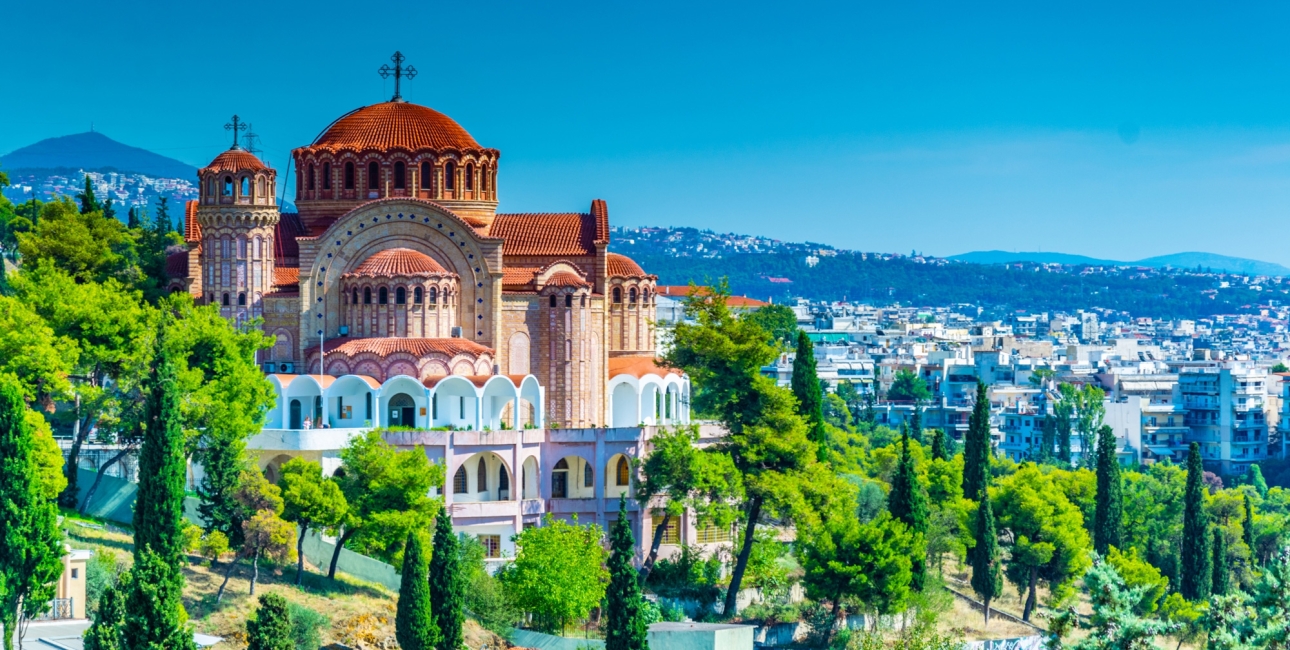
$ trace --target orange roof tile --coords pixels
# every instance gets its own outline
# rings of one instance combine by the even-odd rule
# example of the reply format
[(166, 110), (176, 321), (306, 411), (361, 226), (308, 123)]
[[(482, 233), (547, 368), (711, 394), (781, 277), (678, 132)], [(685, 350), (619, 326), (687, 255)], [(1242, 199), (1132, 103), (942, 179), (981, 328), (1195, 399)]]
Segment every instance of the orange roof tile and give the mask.
[(477, 387), (481, 388), (490, 380), (495, 376), (500, 376), (509, 380), (517, 389), (528, 375), (449, 375), (447, 376), (428, 377), (422, 380), (424, 386), (431, 388), (449, 377), (459, 377), (468, 380)]
[(682, 375), (681, 370), (661, 366), (659, 360), (648, 356), (621, 356), (619, 357), (610, 357), (608, 365), (609, 377), (611, 378), (625, 374), (633, 376), (639, 379), (648, 374), (654, 374), (661, 377), (671, 374)]
[(185, 241), (191, 243), (200, 242), (201, 238), (201, 228), (196, 217), (199, 200), (190, 200), (185, 203), (184, 224), (184, 237)]
[(590, 284), (574, 273), (567, 271), (558, 271), (550, 276), (545, 282), (545, 286), (558, 287), (570, 286), (577, 287), (581, 287), (590, 286)]
[(607, 275), (610, 277), (647, 277), (645, 271), (633, 260), (627, 256), (615, 253), (608, 253), (606, 259)]
[(503, 287), (509, 289), (516, 289), (531, 288), (535, 278), (541, 269), (540, 267), (526, 266), (505, 266), (503, 270)]
[(299, 267), (289, 267), (275, 266), (274, 271), (274, 282), (273, 284), (275, 288), (285, 288), (289, 287), (298, 289), (299, 283)]
[(610, 240), (609, 220), (608, 216), (607, 203), (602, 199), (594, 199), (591, 206), (591, 214), (595, 221), (595, 243), (601, 243), (608, 244)]
[[(660, 285), (656, 287), (656, 293), (659, 295), (682, 298), (691, 296), (691, 287), (687, 285)], [(745, 296), (730, 296), (727, 300), (728, 307), (743, 308), (757, 308), (769, 305), (771, 303), (749, 298)], [(704, 287), (700, 286), (695, 288), (702, 294), (710, 291), (710, 287)]]
[(337, 119), (311, 144), (312, 148), (336, 151), (343, 149), (385, 149), (400, 147), (412, 150), (425, 148), (434, 149), (484, 150), (468, 132), (448, 116), (427, 107), (400, 101), (392, 101), (358, 108)]
[(260, 171), (268, 171), (269, 167), (253, 154), (243, 149), (238, 148), (228, 150), (220, 154), (205, 167), (201, 169), (198, 173), (219, 172)]
[[(381, 357), (387, 357), (392, 354), (402, 352), (421, 357), (433, 354), (442, 354), (450, 357), (463, 353), (478, 357), (485, 354), (494, 354), (492, 349), (469, 340), (460, 338), (404, 338), (384, 337), (362, 338), (341, 337), (327, 341), (325, 354), (340, 354), (352, 356), (364, 353), (371, 353)], [(306, 353), (317, 353), (317, 346), (312, 346)]]
[(426, 254), (406, 248), (392, 248), (377, 252), (365, 260), (353, 271), (346, 273), (343, 277), (389, 277), (436, 276), (457, 275), (446, 270), (437, 262)]
[(594, 238), (595, 234), (594, 220), (590, 214), (570, 213), (529, 213), (525, 214), (497, 214), (488, 233), (503, 240), (503, 254), (511, 256), (556, 256), (561, 255), (582, 256), (595, 254)]

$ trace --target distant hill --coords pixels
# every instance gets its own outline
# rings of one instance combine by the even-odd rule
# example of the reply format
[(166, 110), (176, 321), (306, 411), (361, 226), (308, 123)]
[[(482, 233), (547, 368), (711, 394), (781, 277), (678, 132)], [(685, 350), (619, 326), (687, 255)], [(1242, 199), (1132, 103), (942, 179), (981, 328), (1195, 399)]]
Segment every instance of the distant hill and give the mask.
[(1069, 254), (1045, 252), (1013, 252), (994, 250), (990, 251), (977, 251), (951, 256), (947, 259), (980, 264), (1003, 264), (1017, 262), (1053, 263), (1069, 265), (1116, 266), (1142, 266), (1156, 268), (1166, 267), (1192, 269), (1199, 267), (1207, 270), (1272, 276), (1290, 276), (1290, 268), (1279, 264), (1202, 252), (1187, 252), (1148, 258), (1135, 261), (1116, 261)]
[(26, 173), (61, 170), (79, 170), (106, 172), (134, 173), (164, 178), (194, 179), (197, 171), (195, 167), (177, 160), (117, 142), (98, 132), (87, 132), (78, 134), (46, 139), (0, 157), (0, 168), (11, 173)]

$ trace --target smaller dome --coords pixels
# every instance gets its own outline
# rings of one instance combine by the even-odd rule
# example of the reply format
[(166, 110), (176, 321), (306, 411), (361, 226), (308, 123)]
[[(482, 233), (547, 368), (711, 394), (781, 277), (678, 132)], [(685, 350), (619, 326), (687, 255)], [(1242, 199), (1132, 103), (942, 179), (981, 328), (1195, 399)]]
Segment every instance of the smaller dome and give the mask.
[(346, 277), (362, 276), (366, 277), (425, 276), (437, 276), (456, 275), (446, 270), (432, 258), (420, 252), (404, 248), (393, 248), (378, 252), (365, 260), (353, 271), (345, 274)]
[(627, 256), (615, 253), (608, 253), (606, 259), (607, 275), (610, 277), (647, 277), (645, 271), (633, 260)]
[(544, 285), (548, 287), (582, 287), (591, 286), (587, 282), (572, 272), (566, 271), (558, 271), (548, 278)]
[(218, 173), (248, 171), (269, 171), (269, 167), (252, 153), (240, 148), (234, 148), (226, 151), (217, 156), (214, 160), (199, 172), (203, 174), (210, 172)]

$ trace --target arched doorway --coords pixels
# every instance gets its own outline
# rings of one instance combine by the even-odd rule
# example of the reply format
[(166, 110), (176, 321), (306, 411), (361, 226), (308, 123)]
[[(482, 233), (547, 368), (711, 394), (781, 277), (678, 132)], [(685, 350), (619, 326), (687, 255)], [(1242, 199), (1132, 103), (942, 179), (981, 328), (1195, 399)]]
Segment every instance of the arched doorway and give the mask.
[(553, 468), (552, 477), (552, 498), (568, 498), (568, 484), (569, 466), (565, 459), (560, 459)]
[(415, 427), (415, 403), (409, 395), (401, 393), (392, 397), (389, 402), (390, 420), (390, 426)]
[(290, 424), (289, 428), (297, 430), (303, 428), (302, 413), (302, 406), (299, 399), (292, 399), (290, 403)]

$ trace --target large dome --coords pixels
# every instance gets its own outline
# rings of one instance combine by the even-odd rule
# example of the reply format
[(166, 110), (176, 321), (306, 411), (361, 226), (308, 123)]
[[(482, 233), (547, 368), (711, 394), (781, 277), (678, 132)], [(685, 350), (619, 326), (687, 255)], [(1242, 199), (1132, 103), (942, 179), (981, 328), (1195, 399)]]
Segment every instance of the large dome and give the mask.
[(400, 101), (391, 101), (359, 108), (341, 117), (326, 129), (312, 144), (313, 148), (334, 150), (347, 149), (356, 150), (402, 148), (413, 150), (429, 148), (436, 149), (478, 150), (483, 149), (464, 128), (447, 116), (427, 107)]
[(390, 277), (441, 276), (454, 275), (445, 269), (431, 257), (420, 252), (404, 248), (392, 248), (377, 252), (365, 260), (352, 272), (345, 274), (346, 277)]

